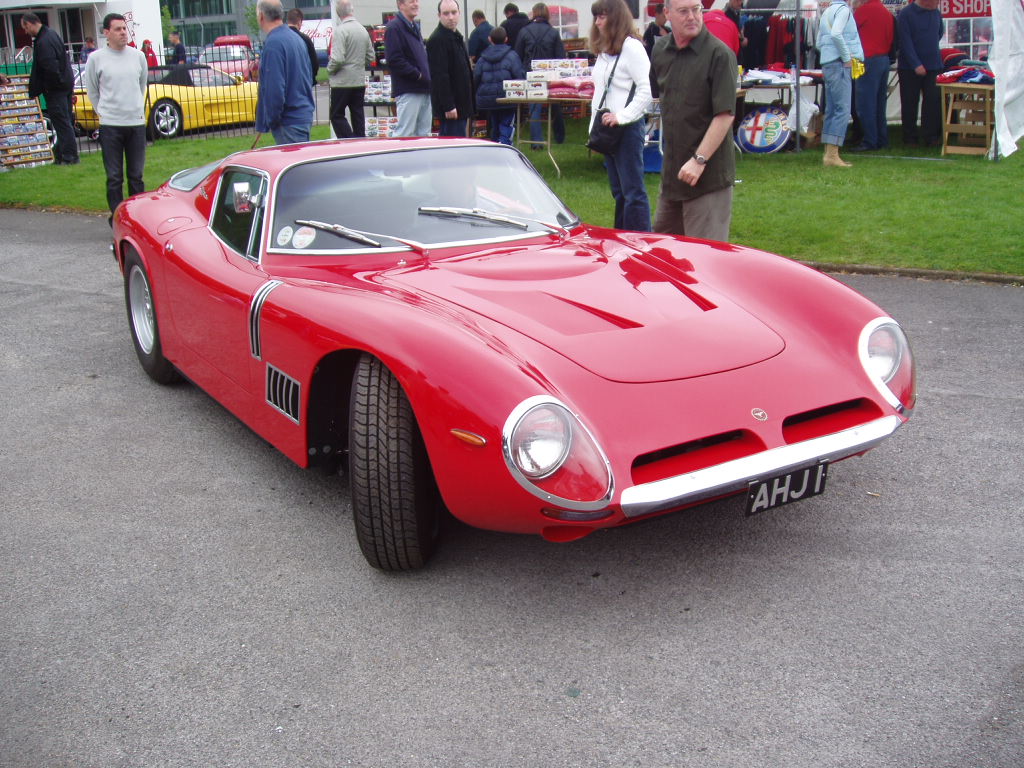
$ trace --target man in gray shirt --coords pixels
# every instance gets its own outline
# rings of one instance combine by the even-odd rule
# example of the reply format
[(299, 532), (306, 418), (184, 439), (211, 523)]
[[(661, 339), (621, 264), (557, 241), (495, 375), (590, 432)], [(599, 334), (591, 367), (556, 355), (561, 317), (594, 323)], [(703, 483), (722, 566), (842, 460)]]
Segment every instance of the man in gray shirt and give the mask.
[(103, 30), (107, 40), (107, 46), (91, 54), (86, 65), (84, 79), (88, 98), (99, 119), (99, 139), (107, 180), (107, 199), (111, 214), (107, 222), (112, 224), (113, 213), (124, 198), (123, 185), (126, 165), (129, 196), (145, 191), (143, 177), (146, 145), (145, 122), (145, 103), (148, 69), (145, 53), (128, 45), (128, 29), (124, 16), (112, 12), (103, 19)]
[[(335, 136), (341, 138), (365, 136), (364, 100), (365, 94), (365, 72), (375, 61), (375, 52), (367, 30), (355, 19), (352, 0), (337, 0), (336, 7), (338, 21), (333, 30), (333, 39), (328, 67), (330, 87), (330, 119)], [(351, 116), (351, 124), (345, 117), (346, 108)]]

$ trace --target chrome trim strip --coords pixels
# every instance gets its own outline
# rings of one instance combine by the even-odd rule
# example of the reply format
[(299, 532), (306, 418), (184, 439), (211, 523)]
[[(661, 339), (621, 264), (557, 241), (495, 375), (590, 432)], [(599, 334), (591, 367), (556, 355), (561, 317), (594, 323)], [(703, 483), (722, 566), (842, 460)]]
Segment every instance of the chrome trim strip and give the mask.
[(258, 360), (262, 360), (261, 335), (260, 325), (262, 309), (269, 295), (274, 289), (283, 284), (282, 281), (272, 280), (263, 284), (253, 295), (250, 303), (249, 318), (249, 330), (250, 350), (252, 357)]
[(893, 415), (880, 418), (850, 429), (802, 442), (770, 449), (763, 452), (685, 474), (624, 489), (621, 496), (621, 508), (627, 519), (672, 509), (745, 489), (749, 482), (763, 479), (813, 465), (821, 461), (834, 461), (872, 448), (894, 433), (904, 421), (897, 416)]

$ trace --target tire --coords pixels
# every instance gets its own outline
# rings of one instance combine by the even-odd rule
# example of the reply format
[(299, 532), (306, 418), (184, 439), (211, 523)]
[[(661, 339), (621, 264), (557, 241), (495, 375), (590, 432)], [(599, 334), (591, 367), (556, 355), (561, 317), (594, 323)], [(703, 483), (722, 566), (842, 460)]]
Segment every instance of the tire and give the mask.
[(149, 277), (137, 253), (129, 248), (125, 260), (125, 299), (130, 330), (135, 351), (142, 368), (151, 379), (160, 384), (170, 384), (180, 380), (180, 375), (171, 363), (163, 356), (159, 333), (159, 328), (154, 308)]
[(182, 111), (179, 105), (170, 99), (162, 99), (156, 102), (151, 110), (148, 123), (148, 131), (150, 139), (169, 139), (180, 135), (183, 129), (183, 120)]
[(440, 503), (426, 451), (410, 404), (398, 381), (380, 360), (364, 353), (354, 375), (350, 408), (349, 473), (355, 530), (361, 551), (371, 566), (386, 571), (403, 571), (421, 568), (431, 556), (438, 536)]

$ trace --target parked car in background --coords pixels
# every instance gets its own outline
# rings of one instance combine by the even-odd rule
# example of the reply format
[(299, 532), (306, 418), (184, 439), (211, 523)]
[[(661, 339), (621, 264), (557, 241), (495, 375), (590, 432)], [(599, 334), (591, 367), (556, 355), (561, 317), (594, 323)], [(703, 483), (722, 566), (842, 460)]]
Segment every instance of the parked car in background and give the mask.
[(199, 63), (215, 67), (229, 74), (238, 76), (245, 82), (258, 81), (259, 71), (259, 62), (248, 37), (244, 35), (230, 35), (216, 38), (212, 47), (204, 49), (199, 56)]
[[(254, 122), (258, 87), (256, 83), (240, 82), (238, 78), (212, 67), (200, 65), (150, 67), (147, 94), (147, 133), (151, 139), (175, 137), (186, 131), (210, 127)], [(93, 109), (79, 75), (76, 79), (75, 88), (74, 121), (79, 134), (90, 135), (99, 127), (98, 117)]]
[(115, 212), (113, 234), (135, 352), (145, 373), (161, 384), (187, 377), (297, 464), (331, 470), (346, 464), (356, 535), (368, 563), (385, 570), (417, 569), (427, 561), (438, 537), (443, 509), (474, 527), (539, 535), (559, 543), (729, 495), (743, 495), (748, 516), (822, 493), (833, 462), (863, 453), (891, 436), (911, 415), (916, 397), (913, 358), (900, 325), (873, 303), (836, 280), (786, 258), (732, 244), (588, 226), (561, 202), (518, 149), (481, 140), (425, 139), (348, 139), (251, 150), (176, 175), (155, 191), (129, 198)]

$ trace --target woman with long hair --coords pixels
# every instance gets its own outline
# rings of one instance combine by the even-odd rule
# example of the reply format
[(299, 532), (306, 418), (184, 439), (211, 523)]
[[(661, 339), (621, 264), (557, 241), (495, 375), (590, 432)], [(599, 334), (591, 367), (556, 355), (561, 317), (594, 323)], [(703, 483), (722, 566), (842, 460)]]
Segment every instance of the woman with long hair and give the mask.
[(603, 103), (602, 121), (608, 125), (624, 126), (620, 143), (605, 159), (612, 195), (615, 201), (615, 227), (635, 231), (651, 231), (650, 205), (644, 180), (643, 150), (646, 136), (646, 113), (651, 103), (650, 62), (643, 43), (636, 33), (631, 13), (625, 0), (598, 0), (592, 4), (593, 24), (590, 33), (590, 49), (597, 57), (593, 72), (595, 89), (592, 104), (592, 121)]

